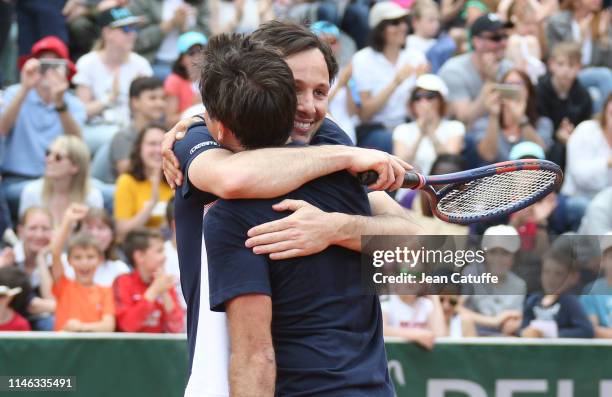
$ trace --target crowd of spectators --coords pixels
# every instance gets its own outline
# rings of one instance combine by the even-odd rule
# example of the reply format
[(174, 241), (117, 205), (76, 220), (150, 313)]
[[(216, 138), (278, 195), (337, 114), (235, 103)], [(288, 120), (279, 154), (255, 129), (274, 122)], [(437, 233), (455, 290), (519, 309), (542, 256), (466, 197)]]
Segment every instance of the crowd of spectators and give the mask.
[[(390, 295), (383, 303), (385, 335), (398, 336), (432, 349), (436, 338), (494, 335), (534, 337), (612, 337), (612, 241), (612, 162), (612, 13), (609, 0), (319, 0), (0, 0), (0, 65), (0, 103), (0, 234), (4, 243), (0, 256), (0, 330), (183, 332), (185, 328), (184, 301), (180, 288), (172, 203), (173, 192), (162, 175), (160, 144), (166, 131), (183, 117), (202, 112), (197, 68), (210, 35), (227, 32), (249, 33), (271, 18), (304, 23), (332, 48), (341, 68), (329, 95), (329, 112), (356, 145), (380, 149), (401, 157), (425, 174), (447, 173), (501, 161), (532, 158), (553, 160), (565, 170), (563, 188), (530, 207), (498, 222), (462, 227), (435, 220), (428, 202), (415, 191), (400, 191), (394, 196), (430, 234), (481, 235), (486, 260), (464, 267), (463, 274), (491, 271), (503, 281), (492, 291), (452, 290), (439, 294)], [(599, 236), (586, 259), (575, 251), (580, 236)]]

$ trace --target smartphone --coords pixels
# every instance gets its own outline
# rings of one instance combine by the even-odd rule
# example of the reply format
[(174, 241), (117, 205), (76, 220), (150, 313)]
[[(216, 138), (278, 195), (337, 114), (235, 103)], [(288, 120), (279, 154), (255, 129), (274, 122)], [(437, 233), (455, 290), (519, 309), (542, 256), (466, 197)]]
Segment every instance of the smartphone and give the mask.
[(47, 70), (52, 69), (64, 70), (65, 71), (67, 67), (67, 65), (66, 61), (62, 59), (43, 58), (39, 59), (39, 60), (41, 67), (41, 74), (45, 74)]
[(507, 99), (516, 100), (520, 99), (521, 93), (520, 86), (512, 84), (494, 84), (493, 89), (499, 92), (502, 99)]

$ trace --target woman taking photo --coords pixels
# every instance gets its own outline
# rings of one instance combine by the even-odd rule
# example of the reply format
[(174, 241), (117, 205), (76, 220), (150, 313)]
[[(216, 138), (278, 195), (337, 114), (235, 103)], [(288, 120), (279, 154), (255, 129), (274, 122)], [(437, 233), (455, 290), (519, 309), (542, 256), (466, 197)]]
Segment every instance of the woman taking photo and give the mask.
[(116, 221), (117, 231), (120, 240), (130, 231), (136, 228), (144, 226), (154, 228), (158, 228), (162, 226), (167, 203), (173, 196), (173, 192), (162, 175), (162, 161), (161, 144), (165, 131), (164, 125), (151, 124), (143, 129), (138, 137), (130, 157), (131, 168), (130, 172), (120, 175), (118, 179), (115, 194), (114, 217)]

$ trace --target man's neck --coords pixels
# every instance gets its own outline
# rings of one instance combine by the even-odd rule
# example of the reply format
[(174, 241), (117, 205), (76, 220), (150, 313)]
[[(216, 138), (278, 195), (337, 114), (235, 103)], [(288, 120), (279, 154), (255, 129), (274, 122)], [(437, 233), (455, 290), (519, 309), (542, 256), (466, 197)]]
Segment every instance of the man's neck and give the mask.
[(35, 88), (35, 90), (42, 102), (48, 105), (52, 102), (51, 94), (49, 90), (50, 89), (45, 88), (39, 83)]
[(154, 120), (149, 119), (146, 115), (138, 112), (133, 113), (133, 118), (132, 125), (133, 129), (138, 133)]

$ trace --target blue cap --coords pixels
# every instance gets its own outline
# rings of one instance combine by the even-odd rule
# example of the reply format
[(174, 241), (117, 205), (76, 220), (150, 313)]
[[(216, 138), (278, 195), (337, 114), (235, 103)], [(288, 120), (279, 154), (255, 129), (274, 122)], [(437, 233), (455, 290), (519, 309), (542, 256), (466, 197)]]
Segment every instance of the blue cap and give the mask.
[(537, 144), (533, 142), (529, 141), (524, 141), (515, 145), (511, 150), (509, 156), (509, 160), (518, 160), (527, 157), (532, 158), (536, 158), (541, 160), (545, 159), (545, 154), (543, 148)]
[(327, 21), (317, 21), (310, 26), (311, 31), (318, 36), (325, 34), (332, 35), (337, 38), (339, 37), (340, 31), (338, 27), (332, 23)]
[(182, 34), (178, 40), (178, 49), (180, 54), (186, 53), (191, 47), (195, 45), (199, 45), (206, 46), (208, 41), (205, 35), (199, 32), (191, 31)]

